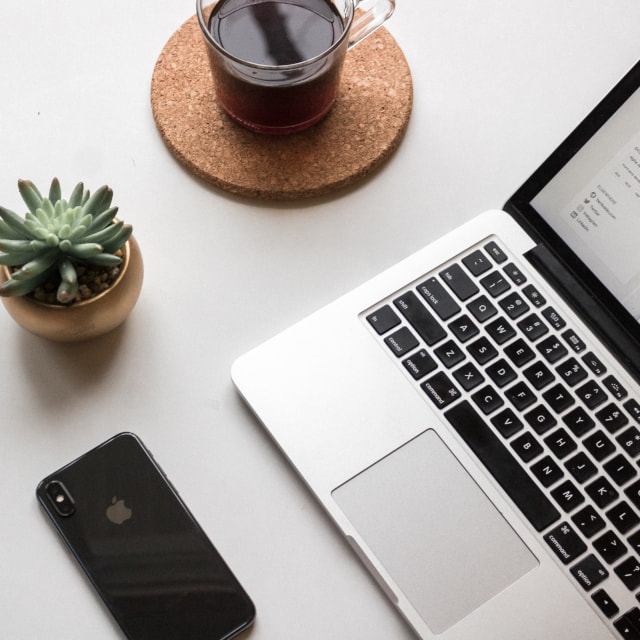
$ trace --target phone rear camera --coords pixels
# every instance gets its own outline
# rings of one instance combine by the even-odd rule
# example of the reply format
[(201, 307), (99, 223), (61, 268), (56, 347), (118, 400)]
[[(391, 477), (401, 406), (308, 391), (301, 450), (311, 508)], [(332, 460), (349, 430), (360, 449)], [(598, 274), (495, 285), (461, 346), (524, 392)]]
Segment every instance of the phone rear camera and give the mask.
[(75, 503), (71, 495), (63, 484), (62, 482), (55, 480), (48, 483), (45, 488), (45, 491), (54, 508), (61, 517), (70, 517), (75, 511)]

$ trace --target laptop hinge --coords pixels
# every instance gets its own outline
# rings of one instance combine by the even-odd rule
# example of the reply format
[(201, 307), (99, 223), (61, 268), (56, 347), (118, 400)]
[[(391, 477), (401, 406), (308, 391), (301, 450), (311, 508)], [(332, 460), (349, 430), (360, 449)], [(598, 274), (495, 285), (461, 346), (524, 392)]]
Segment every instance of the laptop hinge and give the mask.
[(640, 346), (607, 310), (589, 293), (587, 289), (577, 285), (579, 281), (573, 273), (542, 244), (538, 245), (524, 255), (528, 260), (560, 295), (566, 300), (598, 337), (611, 351), (640, 385)]

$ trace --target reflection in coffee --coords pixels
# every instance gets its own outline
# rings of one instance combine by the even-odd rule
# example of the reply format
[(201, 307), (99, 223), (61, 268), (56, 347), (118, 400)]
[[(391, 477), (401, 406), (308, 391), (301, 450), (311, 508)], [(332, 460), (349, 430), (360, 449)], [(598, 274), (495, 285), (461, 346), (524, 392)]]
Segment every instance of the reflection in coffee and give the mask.
[(298, 63), (313, 58), (330, 48), (343, 32), (343, 24), (333, 5), (325, 0), (299, 0), (295, 2), (238, 0), (221, 0), (213, 11), (209, 25), (212, 36), (230, 55), (255, 64), (279, 66)]
[[(209, 51), (219, 100), (232, 117), (246, 126), (262, 132), (291, 132), (301, 130), (321, 119), (334, 102), (339, 86), (341, 62), (347, 47), (346, 37), (333, 53), (314, 61), (340, 40), (345, 28), (343, 21), (331, 2), (324, 0), (296, 0), (284, 2), (271, 0), (221, 0), (215, 7), (209, 21), (209, 30), (214, 40), (229, 54), (240, 61), (249, 62), (249, 68), (240, 63), (223, 64), (220, 59)], [(287, 65), (299, 65), (292, 68)]]

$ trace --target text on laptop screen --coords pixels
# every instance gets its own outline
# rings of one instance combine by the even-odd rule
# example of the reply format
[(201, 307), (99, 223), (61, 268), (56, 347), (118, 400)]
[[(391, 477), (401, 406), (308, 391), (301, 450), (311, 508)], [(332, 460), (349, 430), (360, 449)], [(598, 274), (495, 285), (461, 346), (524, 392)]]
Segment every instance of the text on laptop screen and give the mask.
[(640, 322), (640, 89), (638, 89), (548, 184), (536, 195), (531, 204), (545, 220), (635, 318)]

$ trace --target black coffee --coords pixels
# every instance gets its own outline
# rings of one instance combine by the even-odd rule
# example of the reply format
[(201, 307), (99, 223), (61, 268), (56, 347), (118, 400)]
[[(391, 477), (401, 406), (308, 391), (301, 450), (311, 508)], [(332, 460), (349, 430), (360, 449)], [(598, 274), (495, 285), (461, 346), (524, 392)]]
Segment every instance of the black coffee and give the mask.
[[(331, 3), (326, 0), (222, 0), (215, 7), (209, 21), (209, 30), (214, 40), (229, 54), (241, 62), (227, 60), (209, 46), (208, 50), (219, 101), (232, 118), (247, 127), (263, 133), (288, 133), (302, 130), (320, 120), (330, 109), (337, 95), (342, 64), (347, 46), (346, 38), (333, 50), (324, 57), (316, 58), (332, 47), (344, 33), (343, 21)], [(288, 67), (299, 63), (298, 67)]]
[(344, 26), (333, 5), (325, 0), (297, 0), (293, 3), (269, 0), (222, 0), (215, 8), (210, 19), (209, 26), (212, 36), (227, 52), (236, 57), (255, 64), (274, 66), (294, 64), (313, 58), (330, 48), (343, 32)]

